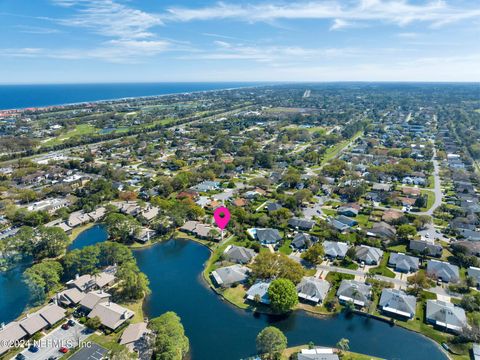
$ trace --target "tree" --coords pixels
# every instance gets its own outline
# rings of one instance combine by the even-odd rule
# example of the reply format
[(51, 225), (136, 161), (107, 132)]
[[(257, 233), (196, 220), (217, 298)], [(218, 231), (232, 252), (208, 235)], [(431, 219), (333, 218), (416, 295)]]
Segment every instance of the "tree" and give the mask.
[(309, 248), (304, 252), (302, 253), (301, 258), (315, 265), (321, 263), (324, 255), (324, 251), (323, 246), (321, 243), (317, 242)]
[(119, 266), (116, 276), (121, 283), (116, 289), (117, 290), (116, 295), (123, 301), (137, 300), (142, 298), (149, 293), (149, 281), (145, 274), (141, 272), (135, 262), (127, 262)]
[(109, 234), (111, 238), (122, 243), (128, 243), (132, 242), (133, 236), (140, 230), (140, 225), (138, 221), (133, 217), (117, 213), (113, 213), (108, 215), (105, 219), (105, 223), (107, 227)]
[(47, 294), (51, 292), (61, 285), (61, 278), (63, 271), (62, 265), (58, 262), (54, 261), (43, 261), (28, 268), (24, 273), (24, 278), (26, 283), (30, 290), (31, 299), (33, 304), (39, 304), (44, 302), (47, 296)]
[(425, 274), (424, 272), (417, 272), (417, 273), (407, 278), (407, 281), (408, 285), (412, 287), (410, 291), (414, 294), (418, 295), (422, 289), (427, 288), (429, 284), (429, 280)]
[(33, 255), (35, 259), (51, 258), (55, 258), (65, 253), (69, 240), (68, 236), (65, 233), (61, 228), (55, 227), (43, 227), (43, 226), (38, 229), (38, 233), (39, 241), (35, 245), (34, 251)]
[(150, 321), (149, 326), (156, 334), (154, 349), (154, 354), (153, 358), (159, 360), (182, 360), (189, 351), (189, 341), (185, 334), (181, 320), (175, 312), (167, 312), (159, 317), (155, 318)]
[(292, 281), (285, 279), (277, 279), (272, 281), (269, 287), (268, 292), (270, 303), (273, 309), (277, 312), (283, 313), (288, 311), (292, 309), (298, 302), (298, 297), (296, 288)]
[(257, 336), (256, 340), (256, 344), (257, 352), (261, 355), (263, 359), (278, 359), (287, 346), (287, 339), (280, 329), (270, 326), (263, 329)]
[(345, 338), (341, 338), (336, 345), (338, 349), (340, 349), (342, 351), (349, 351), (350, 347), (349, 346), (349, 340)]
[(91, 318), (90, 319), (89, 317), (85, 324), (89, 329), (96, 330), (100, 328), (102, 324), (100, 318), (97, 316)]
[(283, 278), (288, 279), (295, 284), (300, 282), (305, 273), (304, 268), (297, 262), (283, 254), (277, 253), (263, 252), (256, 257), (252, 265), (252, 277), (255, 279), (268, 279)]
[(400, 225), (397, 230), (397, 235), (400, 239), (405, 240), (409, 240), (407, 239), (411, 236), (415, 236), (417, 232), (416, 228), (414, 226), (407, 224), (403, 224), (405, 225)]

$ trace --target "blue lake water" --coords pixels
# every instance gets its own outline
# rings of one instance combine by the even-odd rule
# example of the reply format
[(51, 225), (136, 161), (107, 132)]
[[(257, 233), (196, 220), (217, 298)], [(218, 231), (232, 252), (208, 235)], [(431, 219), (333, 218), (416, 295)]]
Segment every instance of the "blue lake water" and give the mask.
[(94, 245), (100, 242), (102, 242), (108, 239), (108, 235), (105, 225), (98, 224), (80, 233), (71, 244), (68, 249), (69, 251), (82, 248), (87, 246)]
[(194, 82), (190, 83), (129, 83), (107, 84), (60, 84), (38, 85), (0, 85), (0, 109), (8, 109), (47, 106), (123, 98), (162, 95), (178, 93), (223, 89), (258, 85), (258, 83), (234, 82)]
[(418, 334), (380, 321), (360, 316), (347, 317), (342, 314), (335, 317), (319, 318), (298, 311), (286, 316), (278, 317), (256, 314), (236, 308), (224, 301), (202, 282), (201, 274), (204, 262), (208, 259), (210, 253), (206, 248), (194, 242), (186, 240), (171, 240), (146, 249), (134, 251), (140, 269), (149, 277), (152, 293), (145, 303), (144, 310), (151, 319), (167, 311), (174, 311), (180, 316), (191, 343), (192, 359), (225, 360), (229, 359), (236, 360), (255, 354), (255, 339), (258, 332), (266, 326), (273, 325), (279, 328), (286, 334), (290, 345), (300, 345), (313, 341), (316, 345), (333, 346), (343, 337), (349, 338), (351, 350), (388, 359), (429, 360), (447, 358), (433, 342)]

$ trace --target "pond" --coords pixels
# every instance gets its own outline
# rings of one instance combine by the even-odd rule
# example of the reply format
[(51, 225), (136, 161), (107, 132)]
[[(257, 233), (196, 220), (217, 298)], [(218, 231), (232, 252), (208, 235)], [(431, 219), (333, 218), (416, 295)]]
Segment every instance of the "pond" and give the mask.
[(257, 314), (239, 309), (224, 301), (203, 283), (201, 275), (203, 265), (210, 255), (209, 250), (199, 244), (188, 240), (176, 239), (161, 243), (152, 247), (134, 251), (140, 269), (149, 277), (152, 293), (145, 302), (144, 309), (149, 318), (156, 317), (167, 311), (174, 311), (180, 316), (191, 343), (192, 359), (227, 360), (244, 358), (255, 354), (255, 339), (258, 332), (266, 326), (273, 325), (279, 328), (287, 335), (290, 346), (300, 345), (313, 341), (316, 345), (333, 346), (343, 337), (349, 338), (351, 350), (388, 359), (448, 359), (433, 342), (418, 334), (380, 321), (360, 316), (347, 317), (343, 314), (333, 317), (319, 318), (300, 311), (282, 317)]
[[(0, 323), (7, 323), (19, 317), (28, 305), (29, 295), (28, 289), (22, 279), (23, 271), (31, 265), (31, 261), (26, 261), (8, 272), (0, 272)], [(80, 249), (86, 246), (92, 245), (104, 241), (109, 237), (104, 225), (95, 225), (79, 234), (69, 247), (68, 250)]]

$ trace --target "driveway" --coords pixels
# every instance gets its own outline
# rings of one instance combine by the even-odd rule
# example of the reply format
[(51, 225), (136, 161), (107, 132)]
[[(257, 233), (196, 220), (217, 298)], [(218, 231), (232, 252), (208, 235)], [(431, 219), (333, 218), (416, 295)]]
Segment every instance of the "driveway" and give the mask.
[[(317, 270), (336, 272), (341, 273), (365, 277), (367, 272), (360, 268), (356, 270), (333, 266), (325, 265), (318, 265)], [(400, 279), (396, 278), (392, 278), (379, 275), (375, 275), (374, 278), (383, 281), (390, 282), (399, 287), (407, 288), (407, 281)]]
[(83, 331), (86, 327), (76, 322), (75, 326), (71, 327), (67, 330), (63, 330), (60, 326), (34, 344), (39, 347), (39, 352), (33, 353), (26, 349), (22, 353), (26, 358), (26, 360), (45, 360), (51, 357), (58, 358), (64, 355), (58, 351), (63, 346), (72, 348), (78, 345), (78, 343), (83, 341), (92, 334), (87, 334)]

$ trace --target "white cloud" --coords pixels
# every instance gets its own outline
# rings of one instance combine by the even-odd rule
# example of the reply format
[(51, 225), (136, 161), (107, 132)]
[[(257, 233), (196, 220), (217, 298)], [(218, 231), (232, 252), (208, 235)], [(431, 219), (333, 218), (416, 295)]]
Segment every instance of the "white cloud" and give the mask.
[(270, 3), (266, 2), (262, 3), (238, 5), (237, 4), (220, 2), (212, 6), (196, 8), (178, 7), (170, 7), (162, 17), (164, 21), (185, 21), (224, 19), (232, 19), (253, 22), (263, 21), (268, 22), (284, 19), (325, 19), (334, 20), (333, 28), (340, 27), (351, 21), (380, 21), (403, 26), (410, 23), (419, 21), (428, 23), (433, 26), (439, 26), (452, 22), (474, 18), (480, 16), (480, 7), (478, 3), (470, 8), (459, 8), (452, 6), (441, 0), (433, 0), (420, 4), (413, 3), (407, 0), (361, 0), (349, 1), (331, 0), (329, 1), (299, 1), (286, 4)]
[(74, 9), (78, 13), (71, 17), (58, 20), (59, 23), (65, 26), (79, 27), (88, 29), (98, 34), (109, 37), (115, 37), (125, 39), (141, 39), (155, 36), (150, 29), (163, 23), (158, 16), (136, 9), (118, 3), (113, 0), (51, 0), (56, 4)]

